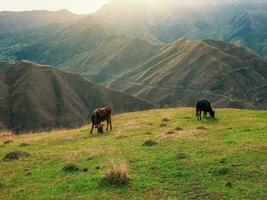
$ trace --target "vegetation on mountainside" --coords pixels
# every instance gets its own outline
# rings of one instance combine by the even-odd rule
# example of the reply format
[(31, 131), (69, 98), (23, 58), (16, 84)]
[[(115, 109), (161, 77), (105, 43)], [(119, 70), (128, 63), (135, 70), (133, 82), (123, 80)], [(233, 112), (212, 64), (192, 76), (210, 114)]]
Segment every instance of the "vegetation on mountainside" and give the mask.
[[(110, 133), (102, 135), (89, 135), (89, 127), (73, 130), (59, 130), (52, 133), (34, 134), (28, 134), (19, 136), (1, 135), (0, 140), (1, 145), (8, 139), (14, 142), (0, 146), (0, 199), (122, 199), (256, 199), (267, 199), (267, 162), (266, 158), (267, 150), (267, 116), (267, 111), (228, 110), (216, 110), (217, 115), (215, 120), (211, 119), (197, 122), (194, 109), (187, 108), (185, 109), (167, 109), (118, 115), (113, 118), (114, 130)], [(14, 151), (23, 151), (31, 155), (12, 161), (1, 160), (5, 155)], [(113, 177), (129, 177), (123, 184), (103, 184), (106, 176), (111, 174), (112, 180), (122, 180)], [(142, 146), (149, 139), (157, 142), (152, 146)], [(169, 119), (164, 127), (159, 127), (165, 117)], [(22, 143), (30, 144), (23, 147), (18, 145)], [(63, 171), (66, 166), (71, 170)], [(171, 130), (174, 134), (168, 134)], [(117, 176), (113, 174), (122, 174)]]

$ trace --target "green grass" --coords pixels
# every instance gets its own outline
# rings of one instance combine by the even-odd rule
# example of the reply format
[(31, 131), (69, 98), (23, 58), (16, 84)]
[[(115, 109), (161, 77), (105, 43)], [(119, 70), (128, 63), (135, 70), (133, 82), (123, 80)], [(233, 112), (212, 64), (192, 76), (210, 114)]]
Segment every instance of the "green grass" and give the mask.
[[(33, 134), (18, 136), (1, 136), (0, 145), (0, 199), (120, 199), (238, 199), (267, 199), (267, 111), (227, 110), (217, 110), (217, 120), (208, 119), (198, 123), (195, 118), (193, 109), (186, 108), (184, 109), (176, 109), (158, 110), (120, 115), (113, 117), (114, 130), (109, 134), (99, 136), (89, 134), (89, 126), (80, 129), (55, 131), (51, 133)], [(114, 186), (100, 185), (102, 178), (114, 163), (127, 163), (129, 170), (130, 181), (128, 185)], [(12, 151), (27, 151), (31, 156), (12, 161), (2, 161), (3, 156)], [(81, 170), (70, 172), (62, 170), (68, 163), (78, 166)], [(148, 140), (154, 140), (158, 144), (151, 146), (142, 146)], [(170, 119), (166, 127), (159, 127), (165, 117)], [(13, 143), (3, 144), (5, 140), (13, 140)], [(174, 131), (174, 134), (165, 134), (170, 131)], [(89, 170), (83, 173), (83, 169)]]

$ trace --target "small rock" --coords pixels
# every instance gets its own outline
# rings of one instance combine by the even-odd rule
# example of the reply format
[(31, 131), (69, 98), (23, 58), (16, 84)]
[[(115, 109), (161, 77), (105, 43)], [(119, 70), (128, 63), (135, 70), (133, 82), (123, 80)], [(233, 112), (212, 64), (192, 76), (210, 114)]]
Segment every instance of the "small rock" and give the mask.
[(176, 127), (175, 130), (178, 131), (183, 131), (183, 128), (179, 127)]
[(101, 168), (98, 166), (95, 168), (98, 170)]

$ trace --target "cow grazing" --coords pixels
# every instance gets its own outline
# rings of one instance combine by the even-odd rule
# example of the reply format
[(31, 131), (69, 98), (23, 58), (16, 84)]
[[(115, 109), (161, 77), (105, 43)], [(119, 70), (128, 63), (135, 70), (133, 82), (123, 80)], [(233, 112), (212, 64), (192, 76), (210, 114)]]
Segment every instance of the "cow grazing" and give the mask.
[(210, 116), (214, 118), (215, 118), (215, 112), (211, 107), (210, 102), (209, 102), (205, 100), (201, 101), (199, 101), (196, 105), (196, 118), (197, 116), (198, 120), (202, 120), (202, 112), (204, 112), (204, 118), (207, 118), (207, 113), (210, 113)]
[(93, 129), (95, 126), (98, 130), (98, 133), (103, 133), (103, 126), (102, 122), (107, 121), (107, 126), (106, 130), (107, 132), (110, 125), (110, 130), (112, 130), (111, 113), (112, 111), (110, 107), (106, 107), (104, 108), (99, 108), (94, 111), (91, 118), (92, 126), (90, 134), (91, 133), (92, 135)]

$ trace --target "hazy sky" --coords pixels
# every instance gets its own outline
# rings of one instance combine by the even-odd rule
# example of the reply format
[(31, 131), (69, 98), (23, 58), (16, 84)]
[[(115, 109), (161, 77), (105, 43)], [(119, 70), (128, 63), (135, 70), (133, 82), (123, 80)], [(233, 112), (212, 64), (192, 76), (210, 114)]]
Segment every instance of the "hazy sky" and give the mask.
[(36, 10), (49, 10), (54, 11), (62, 9), (67, 9), (75, 13), (80, 14), (87, 14), (87, 13), (96, 11), (106, 3), (110, 1), (111, 0), (0, 0), (0, 11), (15, 11)]

